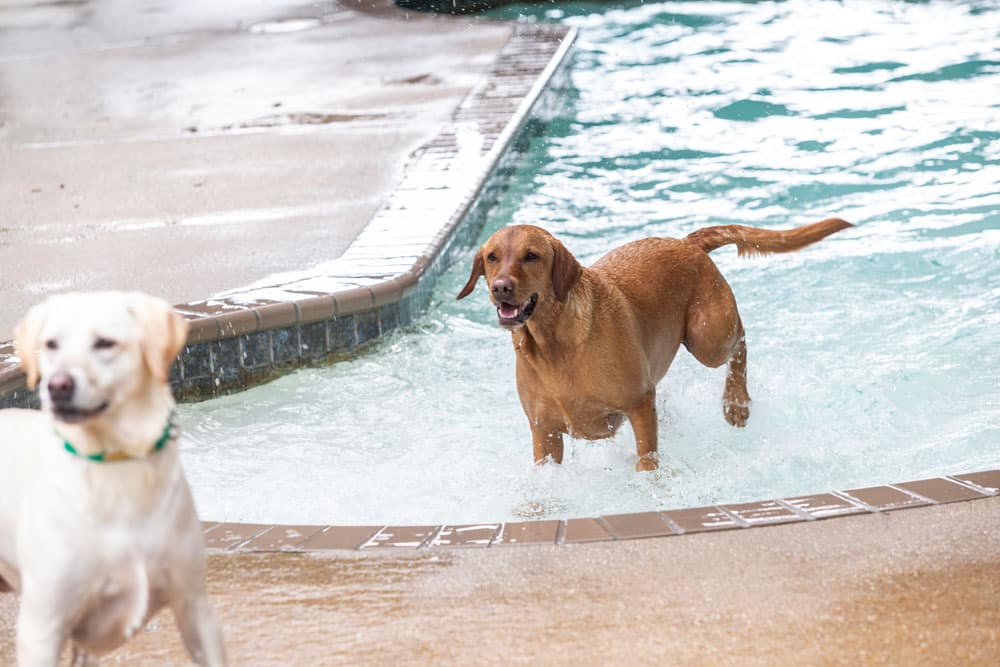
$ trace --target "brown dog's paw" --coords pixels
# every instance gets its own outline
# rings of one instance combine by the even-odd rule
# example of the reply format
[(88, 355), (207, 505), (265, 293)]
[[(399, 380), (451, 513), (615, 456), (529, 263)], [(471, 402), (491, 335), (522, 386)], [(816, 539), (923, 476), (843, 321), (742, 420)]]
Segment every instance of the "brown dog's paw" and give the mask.
[(646, 472), (658, 470), (658, 461), (655, 453), (653, 454), (649, 454), (639, 458), (635, 466), (635, 472)]
[(723, 400), (723, 410), (726, 421), (733, 426), (738, 427), (745, 427), (750, 413), (750, 402), (749, 399), (745, 401), (737, 401)]

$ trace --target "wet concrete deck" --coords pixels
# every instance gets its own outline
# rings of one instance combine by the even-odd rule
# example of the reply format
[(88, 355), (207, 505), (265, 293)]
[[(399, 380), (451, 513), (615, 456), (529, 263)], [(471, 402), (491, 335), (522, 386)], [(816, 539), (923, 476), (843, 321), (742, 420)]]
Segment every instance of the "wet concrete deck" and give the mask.
[[(347, 552), (321, 557), (300, 554), (212, 555), (209, 588), (224, 624), (231, 664), (253, 665), (496, 664), (803, 665), (916, 664), (922, 665), (997, 664), (1000, 653), (1000, 538), (992, 527), (1000, 523), (1000, 497), (987, 500), (735, 532), (571, 546), (423, 552), (405, 549), (383, 553)], [(101, 664), (178, 665), (186, 663), (170, 614), (164, 612), (155, 626)], [(0, 664), (12, 662), (14, 597), (0, 595)]]
[(401, 179), (405, 158), (437, 132), (468, 92), (481, 83), (511, 32), (510, 27), (385, 10), (386, 1), (342, 4), (232, 0), (211, 3), (97, 0), (71, 3), (12, 2), (0, 4), (0, 224), (0, 340), (6, 340), (23, 312), (50, 291), (139, 288), (180, 304), (244, 285), (278, 272), (303, 269), (337, 258), (372, 218)]

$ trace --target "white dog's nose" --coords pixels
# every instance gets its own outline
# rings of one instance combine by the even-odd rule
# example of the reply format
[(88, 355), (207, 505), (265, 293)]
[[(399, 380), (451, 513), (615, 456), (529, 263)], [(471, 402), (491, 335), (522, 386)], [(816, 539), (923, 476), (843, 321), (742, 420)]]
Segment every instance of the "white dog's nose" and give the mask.
[(71, 403), (75, 392), (75, 383), (72, 377), (68, 373), (62, 372), (54, 375), (49, 381), (47, 386), (49, 395), (53, 403), (57, 405), (66, 405)]

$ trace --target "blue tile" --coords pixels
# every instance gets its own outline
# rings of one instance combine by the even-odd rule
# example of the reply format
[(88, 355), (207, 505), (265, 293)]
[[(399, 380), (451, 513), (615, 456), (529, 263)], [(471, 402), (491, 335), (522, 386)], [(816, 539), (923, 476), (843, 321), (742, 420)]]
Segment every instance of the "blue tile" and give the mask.
[(298, 327), (291, 327), (289, 328), (276, 329), (271, 331), (272, 350), (274, 363), (286, 365), (295, 363), (299, 357)]
[(399, 327), (400, 316), (398, 303), (390, 303), (382, 306), (379, 310), (378, 318), (381, 335), (385, 335)]
[(355, 314), (357, 337), (357, 343), (360, 345), (379, 337), (379, 323), (377, 311), (372, 310), (366, 312)]
[(328, 323), (329, 347), (329, 351), (335, 353), (346, 353), (351, 351), (357, 346), (357, 339), (355, 325), (355, 319), (353, 315), (346, 315), (348, 316), (338, 317)]
[(186, 380), (192, 380), (202, 378), (207, 378), (211, 376), (211, 363), (209, 343), (200, 343), (195, 345), (186, 347), (181, 356), (181, 362), (183, 366), (183, 378)]
[(415, 320), (414, 311), (414, 296), (416, 292), (415, 291), (402, 298), (399, 304), (399, 326), (404, 327), (408, 326)]
[(326, 355), (328, 348), (327, 335), (328, 323), (322, 321), (301, 326), (300, 331), (301, 357), (308, 359), (314, 359), (321, 358)]
[(241, 367), (241, 355), (240, 340), (236, 338), (228, 338), (209, 343), (213, 366), (213, 374), (215, 378), (224, 381), (239, 378)]
[(270, 334), (266, 331), (243, 335), (240, 337), (242, 352), (242, 364), (243, 368), (255, 369), (270, 366), (271, 362), (271, 353)]
[(198, 400), (212, 397), (214, 394), (214, 383), (212, 377), (205, 377), (191, 380), (185, 380), (182, 384), (182, 393), (186, 400)]

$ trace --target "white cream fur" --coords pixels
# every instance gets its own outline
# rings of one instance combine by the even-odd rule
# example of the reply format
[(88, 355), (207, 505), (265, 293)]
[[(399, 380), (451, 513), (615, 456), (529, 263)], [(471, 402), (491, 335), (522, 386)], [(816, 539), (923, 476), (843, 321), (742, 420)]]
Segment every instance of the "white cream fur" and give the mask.
[[(7, 410), (0, 412), (0, 576), (21, 594), (17, 634), (17, 654), (20, 667), (54, 667), (68, 641), (80, 652), (96, 656), (119, 647), (165, 605), (171, 608), (189, 654), (199, 665), (225, 665), (221, 633), (205, 591), (204, 537), (180, 463), (176, 440), (157, 452), (152, 451), (175, 405), (167, 381), (169, 366), (185, 342), (187, 325), (164, 301), (136, 293), (106, 292), (59, 295), (31, 309), (15, 332), (17, 349), (30, 385), (39, 384), (43, 411)], [(75, 381), (74, 407), (89, 410), (108, 403), (104, 411), (75, 424), (63, 423), (53, 416), (46, 381), (56, 373), (68, 373)], [(63, 450), (63, 437), (83, 454), (125, 455), (125, 461), (92, 462)], [(98, 337), (114, 344), (95, 348)]]

